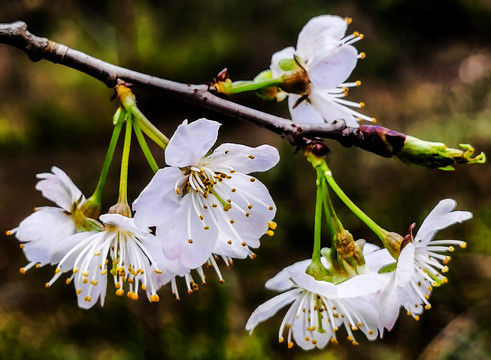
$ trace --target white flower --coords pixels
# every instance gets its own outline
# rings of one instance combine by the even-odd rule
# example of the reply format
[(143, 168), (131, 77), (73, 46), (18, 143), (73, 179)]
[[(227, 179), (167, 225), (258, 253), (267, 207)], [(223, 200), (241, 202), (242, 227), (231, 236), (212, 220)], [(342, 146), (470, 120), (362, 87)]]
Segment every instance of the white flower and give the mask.
[[(266, 288), (278, 291), (286, 291), (261, 305), (253, 312), (246, 325), (246, 329), (252, 331), (261, 322), (275, 315), (280, 309), (289, 304), (293, 303), (287, 312), (281, 324), (279, 331), (279, 341), (284, 342), (284, 332), (287, 331), (287, 338), (288, 348), (293, 346), (292, 338), (302, 349), (322, 348), (326, 346), (328, 342), (337, 343), (337, 332), (341, 326), (346, 329), (348, 340), (358, 346), (353, 331), (360, 330), (371, 340), (376, 340), (380, 329), (379, 316), (376, 306), (377, 295), (383, 287), (385, 283), (376, 272), (369, 272), (365, 274), (357, 275), (341, 283), (337, 284), (316, 280), (304, 272), (312, 260), (308, 259), (294, 264), (284, 269), (266, 283)], [(367, 253), (367, 267), (371, 268), (369, 256)]]
[(23, 273), (34, 266), (43, 266), (49, 262), (54, 247), (65, 238), (75, 233), (77, 225), (76, 220), (74, 217), (76, 210), (84, 203), (85, 199), (81, 192), (74, 184), (65, 172), (56, 167), (51, 168), (52, 173), (43, 173), (36, 175), (39, 180), (35, 188), (40, 191), (44, 197), (58, 205), (56, 206), (37, 207), (36, 211), (21, 222), (18, 227), (7, 232), (9, 234), (14, 234), (21, 243), (21, 246), (29, 262), (25, 267), (21, 268), (21, 272)]
[(466, 248), (466, 242), (459, 240), (432, 240), (437, 232), (454, 224), (463, 222), (472, 218), (472, 214), (467, 211), (453, 211), (456, 205), (455, 201), (451, 199), (446, 199), (439, 202), (426, 218), (414, 238), (404, 246), (398, 258), (396, 270), (392, 274), (388, 286), (381, 297), (380, 309), (382, 325), (390, 330), (398, 317), (400, 305), (404, 307), (407, 312), (417, 320), (424, 309), (429, 309), (431, 306), (428, 300), (433, 288), (447, 282), (447, 278), (441, 274), (448, 271), (447, 264), (451, 257), (443, 253), (454, 251), (454, 244)]
[(365, 104), (342, 99), (348, 94), (348, 88), (361, 85), (361, 81), (351, 82), (346, 82), (356, 65), (358, 58), (364, 58), (364, 53), (359, 54), (351, 44), (364, 37), (357, 32), (345, 37), (348, 21), (337, 16), (325, 15), (313, 18), (305, 25), (299, 35), (296, 49), (288, 47), (272, 55), (271, 70), (274, 78), (278, 78), (288, 73), (291, 69), (286, 69), (280, 65), (282, 60), (295, 58), (299, 61), (298, 66), (304, 69), (309, 84), (304, 94), (289, 94), (289, 107), (292, 119), (295, 123), (332, 123), (336, 120), (343, 119), (347, 126), (358, 127), (361, 119), (374, 122), (374, 119), (360, 113), (352, 108), (361, 108)]
[(156, 235), (161, 241), (167, 258), (173, 260), (177, 259), (181, 265), (191, 269), (197, 268), (210, 259), (212, 253), (228, 258), (232, 257), (243, 258), (252, 254), (250, 247), (259, 247), (259, 238), (268, 231), (268, 223), (273, 219), (276, 209), (273, 201), (266, 187), (256, 179), (246, 174), (251, 172), (268, 170), (279, 161), (278, 151), (271, 146), (263, 145), (255, 148), (234, 144), (223, 144), (216, 148), (211, 155), (205, 156), (217, 139), (220, 124), (206, 119), (201, 119), (189, 124), (185, 120), (177, 129), (165, 151), (166, 163), (170, 166), (159, 170), (149, 184), (143, 191), (133, 205), (136, 224), (141, 227), (156, 226)]
[(78, 298), (78, 303), (81, 308), (90, 308), (100, 299), (101, 307), (104, 303), (108, 272), (113, 276), (117, 295), (123, 295), (126, 286), (128, 298), (137, 300), (139, 288), (145, 290), (150, 301), (155, 302), (160, 299), (156, 293), (159, 287), (155, 280), (153, 274), (162, 272), (160, 264), (165, 262), (165, 257), (157, 239), (147, 230), (142, 230), (135, 225), (133, 219), (117, 214), (106, 214), (99, 217), (103, 224), (102, 231), (88, 231), (75, 234), (66, 239), (56, 247), (50, 262), (58, 264), (53, 278), (45, 286), (50, 287), (64, 272), (73, 271), (72, 275), (67, 279), (67, 283), (73, 280)]

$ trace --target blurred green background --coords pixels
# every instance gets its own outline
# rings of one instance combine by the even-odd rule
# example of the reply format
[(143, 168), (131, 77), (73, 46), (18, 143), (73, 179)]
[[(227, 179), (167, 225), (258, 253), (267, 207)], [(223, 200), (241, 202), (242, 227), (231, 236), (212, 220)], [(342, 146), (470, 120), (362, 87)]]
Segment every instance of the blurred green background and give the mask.
[[(48, 290), (43, 285), (52, 276), (54, 268), (47, 267), (21, 275), (18, 270), (26, 261), (15, 238), (2, 235), (0, 249), (0, 359), (384, 359), (491, 359), (491, 260), (491, 166), (458, 167), (453, 173), (414, 168), (352, 148), (346, 149), (332, 142), (328, 160), (339, 183), (350, 197), (384, 228), (405, 234), (412, 221), (420, 224), (430, 209), (443, 197), (456, 198), (459, 208), (472, 210), (475, 219), (441, 233), (440, 237), (466, 239), (469, 247), (454, 254), (447, 285), (435, 290), (431, 299), (433, 307), (417, 322), (403, 313), (393, 331), (382, 339), (371, 343), (358, 334), (359, 348), (346, 342), (309, 353), (277, 343), (277, 331), (284, 313), (260, 325), (250, 337), (244, 329), (249, 314), (261, 303), (275, 294), (264, 289), (263, 283), (284, 266), (310, 256), (313, 220), (314, 174), (302, 156), (277, 136), (250, 124), (241, 123), (144, 89), (135, 87), (139, 108), (168, 136), (183, 119), (212, 118), (224, 123), (219, 140), (256, 145), (268, 143), (279, 148), (283, 159), (273, 171), (257, 176), (267, 184), (278, 205), (276, 236), (264, 238), (256, 259), (237, 261), (231, 270), (224, 270), (225, 284), (219, 285), (213, 272), (208, 270), (209, 285), (176, 303), (167, 287), (160, 290), (160, 303), (152, 304), (143, 299), (137, 302), (115, 296), (110, 286), (105, 306), (85, 311), (77, 308), (73, 288), (60, 281)], [(367, 102), (366, 113), (377, 118), (380, 125), (455, 147), (460, 143), (472, 143), (477, 149), (491, 155), (491, 3), (487, 0), (408, 1), (404, 0), (285, 1), (193, 0), (168, 1), (146, 0), (95, 1), (1, 0), (0, 22), (25, 21), (32, 32), (124, 67), (186, 83), (205, 83), (226, 66), (233, 80), (250, 79), (269, 66), (272, 53), (295, 43), (299, 30), (313, 16), (328, 13), (354, 18), (350, 30), (365, 33), (365, 39), (355, 45), (368, 56), (360, 62), (351, 78), (364, 84), (350, 93), (350, 100)], [(0, 44), (0, 223), (3, 231), (14, 227), (37, 206), (50, 204), (34, 189), (36, 173), (49, 171), (53, 164), (65, 170), (86, 195), (90, 195), (96, 184), (111, 132), (111, 117), (118, 104), (111, 100), (112, 90), (84, 74), (44, 61), (33, 63), (19, 50)], [(136, 145), (131, 157), (129, 198), (134, 199), (153, 175)], [(377, 242), (372, 233), (336, 200), (342, 221), (355, 237)], [(265, 104), (250, 94), (241, 94), (231, 100), (282, 116), (288, 117), (286, 104)], [(106, 209), (117, 201), (118, 168), (113, 167), (104, 198)], [(162, 154), (153, 146), (157, 159), (162, 163)]]

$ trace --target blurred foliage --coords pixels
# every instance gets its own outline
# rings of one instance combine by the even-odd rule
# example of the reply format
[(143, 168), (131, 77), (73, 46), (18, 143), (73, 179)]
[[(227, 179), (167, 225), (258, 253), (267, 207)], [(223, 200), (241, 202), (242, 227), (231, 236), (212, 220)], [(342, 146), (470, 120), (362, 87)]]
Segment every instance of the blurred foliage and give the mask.
[[(360, 348), (345, 343), (309, 353), (277, 343), (277, 332), (283, 313), (259, 326), (251, 337), (243, 330), (251, 310), (274, 294), (263, 289), (264, 282), (284, 266), (309, 256), (312, 239), (314, 173), (299, 153), (271, 133), (140, 88), (134, 88), (141, 110), (169, 136), (184, 118), (208, 117), (223, 122), (220, 140), (256, 145), (267, 142), (280, 148), (283, 159), (275, 169), (258, 177), (268, 185), (278, 205), (277, 228), (274, 238), (264, 237), (257, 259), (238, 261), (231, 271), (224, 270), (225, 285), (217, 285), (212, 271), (208, 271), (209, 285), (176, 303), (167, 287), (160, 291), (160, 304), (118, 298), (110, 290), (104, 306), (85, 311), (78, 309), (72, 287), (58, 283), (47, 291), (43, 285), (53, 274), (53, 268), (33, 269), (23, 276), (16, 270), (26, 262), (13, 237), (2, 237), (0, 270), (3, 275), (0, 294), (0, 359), (281, 359), (338, 360), (351, 359), (491, 359), (489, 300), (491, 296), (491, 208), (490, 165), (462, 167), (448, 173), (415, 168), (330, 142), (330, 166), (343, 190), (382, 227), (403, 233), (414, 220), (420, 223), (440, 198), (454, 197), (461, 208), (474, 212), (474, 220), (447, 230), (443, 236), (467, 239), (469, 245), (466, 251), (456, 251), (449, 275), (450, 283), (434, 291), (431, 301), (434, 307), (417, 322), (403, 314), (394, 330), (373, 344), (359, 335)], [(326, 12), (354, 18), (350, 30), (361, 30), (366, 38), (356, 46), (368, 56), (360, 63), (351, 78), (363, 80), (363, 86), (350, 94), (350, 99), (366, 101), (366, 112), (379, 120), (379, 124), (429, 140), (444, 142), (453, 147), (466, 142), (491, 155), (491, 4), (486, 0), (409, 1), (405, 0), (275, 0), (253, 1), (225, 0), (138, 1), (2, 0), (1, 22), (24, 20), (34, 34), (46, 37), (115, 64), (181, 82), (204, 83), (226, 66), (234, 80), (249, 79), (268, 67), (272, 53), (295, 43), (299, 30), (312, 17)], [(118, 104), (111, 102), (112, 90), (79, 72), (43, 61), (34, 64), (17, 49), (0, 45), (0, 211), (2, 229), (13, 228), (38, 205), (48, 204), (34, 188), (36, 173), (47, 171), (53, 164), (64, 169), (87, 196), (95, 186), (111, 131), (111, 116)], [(129, 197), (134, 199), (152, 175), (138, 149), (132, 153)], [(342, 222), (356, 237), (376, 241), (371, 233), (339, 202), (335, 201)], [(288, 117), (286, 104), (263, 104), (252, 95), (238, 95), (231, 100), (282, 116)], [(113, 168), (105, 196), (106, 208), (116, 201), (118, 169)], [(163, 154), (154, 147), (159, 162)]]

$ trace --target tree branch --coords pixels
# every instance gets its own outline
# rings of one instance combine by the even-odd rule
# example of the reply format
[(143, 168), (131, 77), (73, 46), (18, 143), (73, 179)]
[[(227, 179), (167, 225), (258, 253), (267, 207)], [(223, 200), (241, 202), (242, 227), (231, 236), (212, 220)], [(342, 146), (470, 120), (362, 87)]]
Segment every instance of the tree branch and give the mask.
[[(361, 126), (357, 128), (347, 127), (342, 120), (329, 124), (308, 124), (296, 125), (290, 120), (259, 111), (230, 101), (217, 96), (210, 92), (208, 85), (196, 85), (184, 84), (160, 78), (138, 72), (114, 65), (52, 41), (32, 34), (27, 30), (27, 26), (24, 22), (18, 21), (12, 23), (0, 24), (0, 43), (11, 45), (25, 52), (32, 61), (39, 61), (43, 59), (75, 69), (91, 76), (112, 88), (120, 81), (134, 84), (154, 89), (168, 95), (239, 120), (250, 122), (267, 129), (287, 139), (292, 145), (301, 146), (310, 139), (318, 138), (335, 140), (347, 147), (356, 146), (381, 156), (388, 157), (397, 156), (404, 148), (407, 135), (379, 126)], [(441, 163), (435, 163), (430, 167), (440, 167)], [(452, 158), (449, 163), (458, 162)]]

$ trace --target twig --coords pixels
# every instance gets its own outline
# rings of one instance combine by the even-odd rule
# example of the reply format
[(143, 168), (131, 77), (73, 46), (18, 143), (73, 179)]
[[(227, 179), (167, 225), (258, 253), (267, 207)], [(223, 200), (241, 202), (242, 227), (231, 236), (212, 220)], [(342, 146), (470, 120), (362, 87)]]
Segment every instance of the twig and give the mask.
[[(345, 146), (356, 146), (384, 157), (390, 157), (400, 150), (399, 145), (389, 151), (384, 147), (380, 147), (369, 134), (364, 131), (367, 127), (354, 128), (346, 127), (345, 123), (341, 120), (332, 124), (308, 124), (296, 125), (290, 120), (249, 108), (219, 97), (210, 92), (207, 85), (196, 85), (184, 84), (160, 78), (138, 72), (114, 65), (52, 41), (32, 34), (27, 30), (27, 26), (24, 22), (18, 21), (12, 23), (0, 24), (0, 43), (11, 45), (23, 51), (34, 61), (46, 60), (67, 66), (87, 74), (99, 80), (111, 88), (115, 86), (119, 80), (157, 90), (165, 94), (237, 119), (253, 123), (272, 131), (287, 139), (293, 145), (300, 146), (308, 139), (316, 138), (327, 139), (333, 139)], [(405, 135), (388, 129), (377, 127), (392, 133), (400, 144), (404, 143)]]

